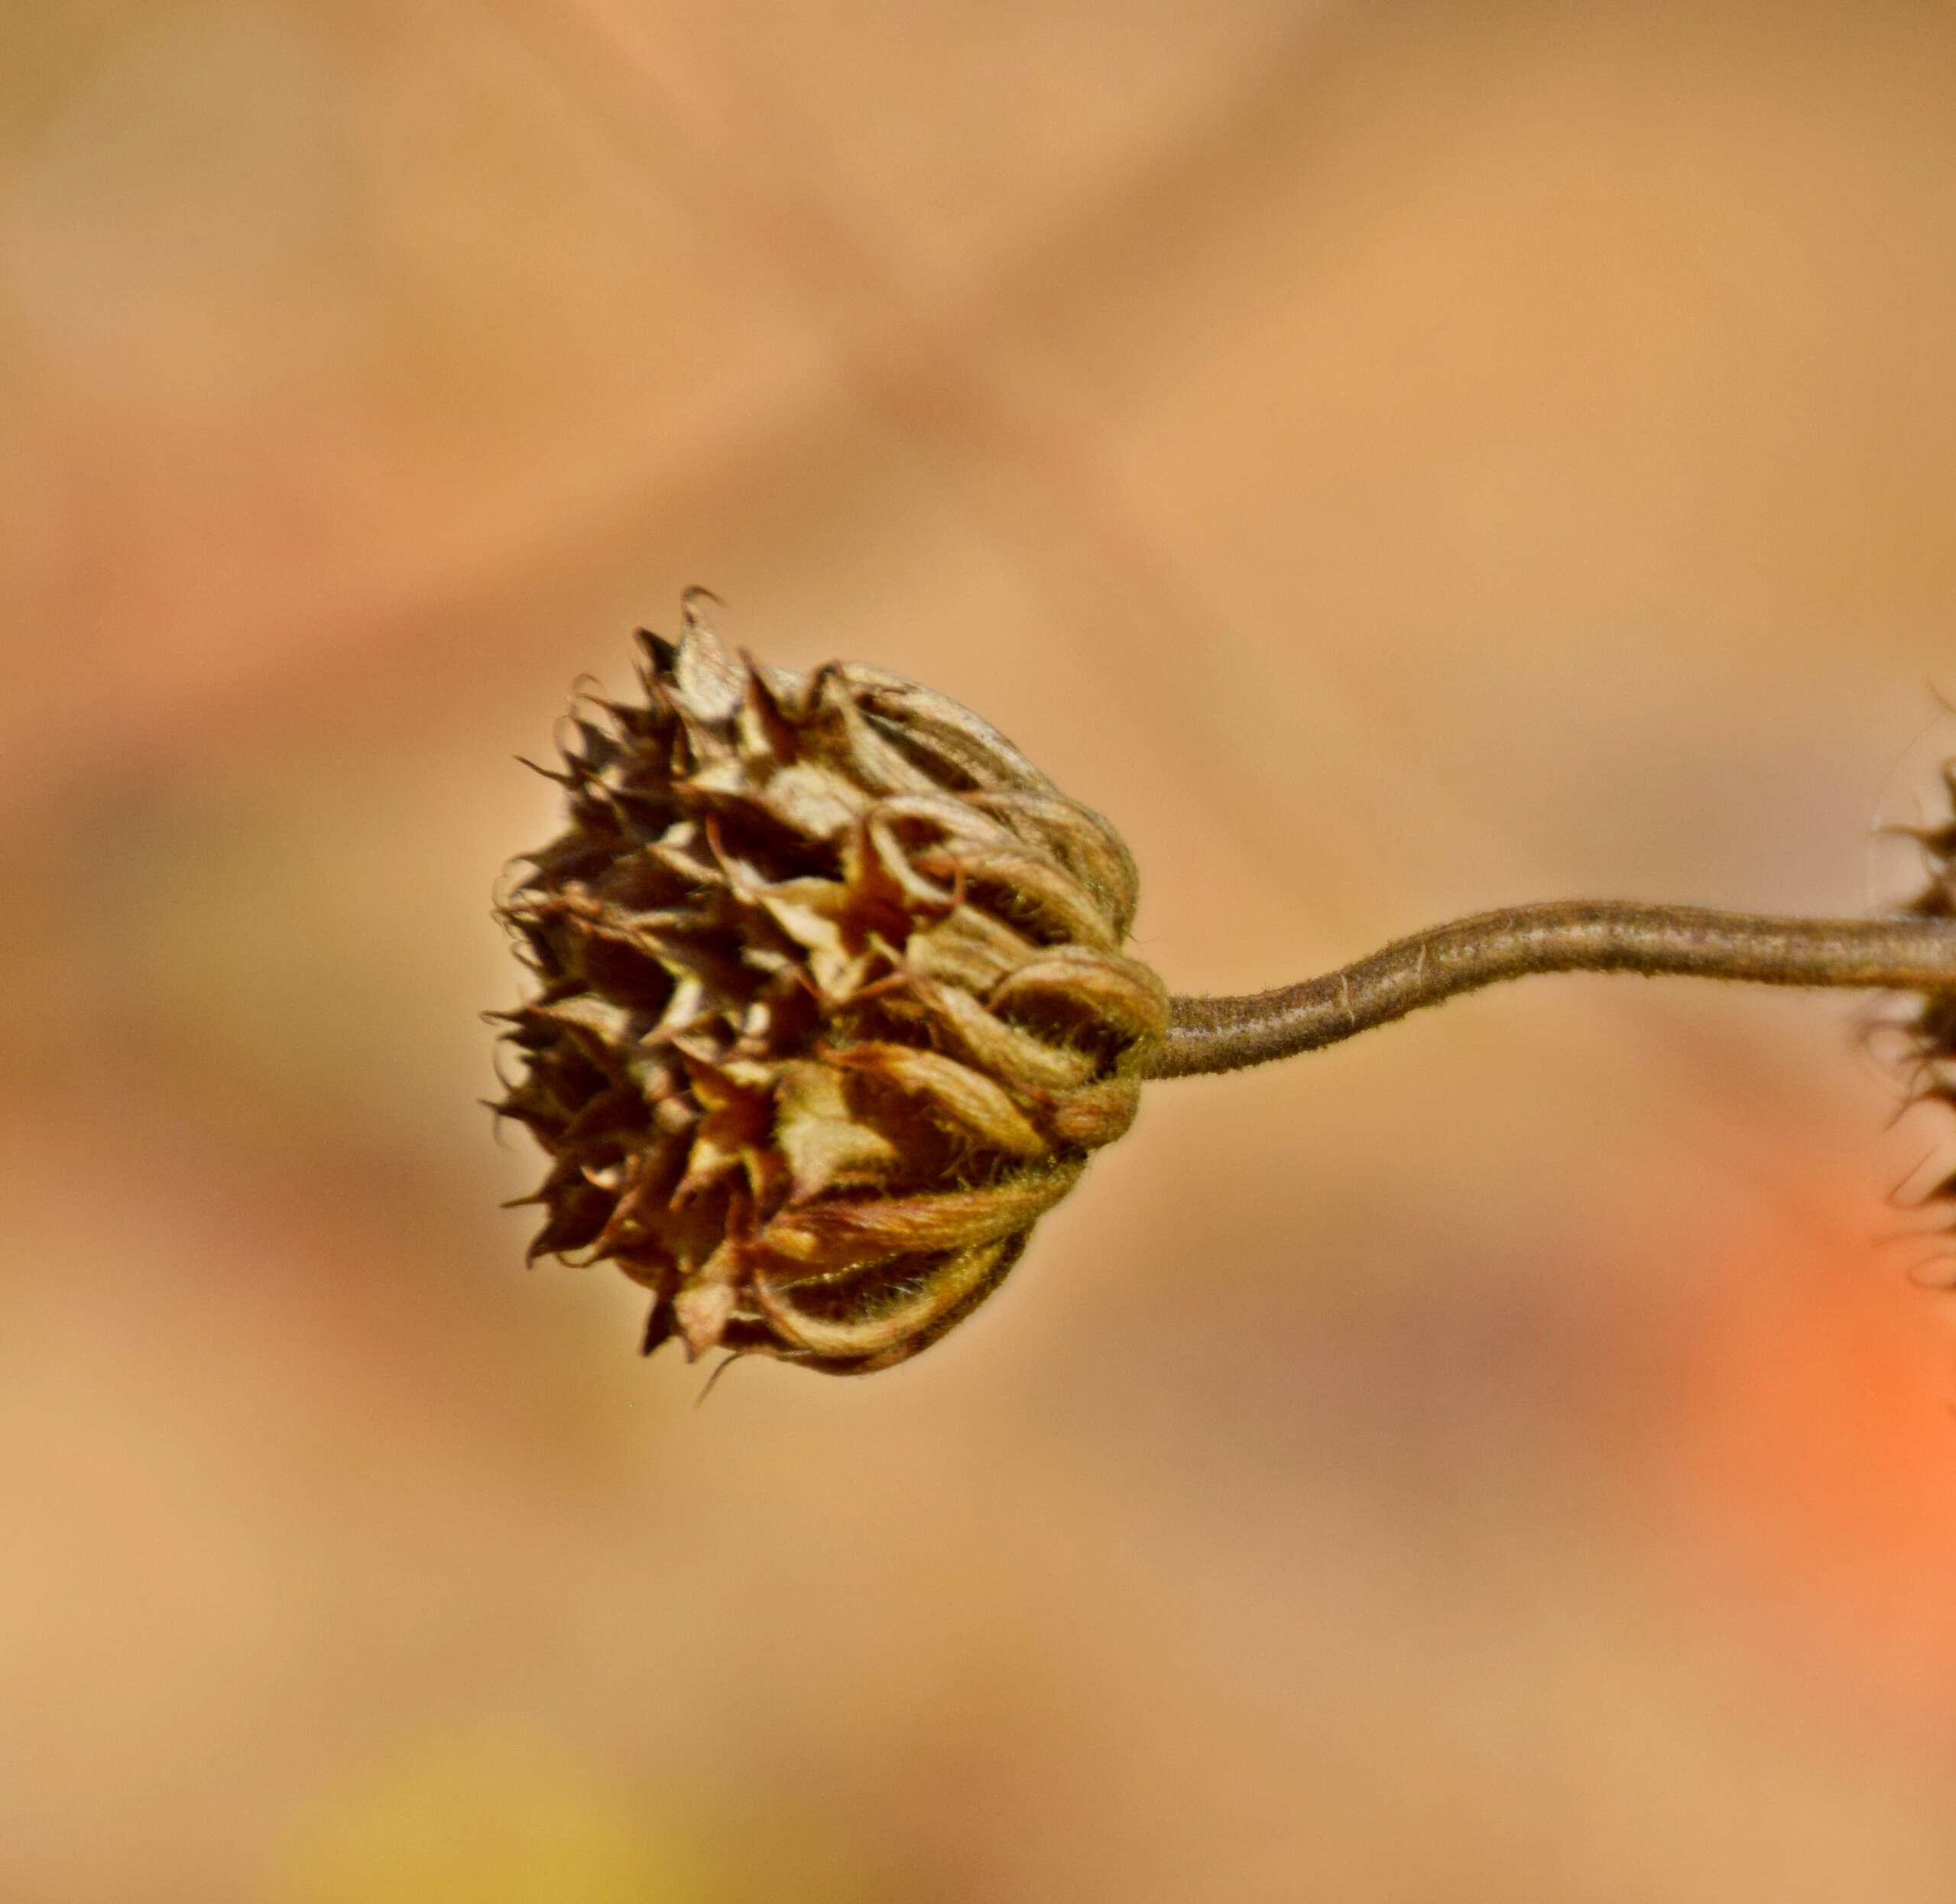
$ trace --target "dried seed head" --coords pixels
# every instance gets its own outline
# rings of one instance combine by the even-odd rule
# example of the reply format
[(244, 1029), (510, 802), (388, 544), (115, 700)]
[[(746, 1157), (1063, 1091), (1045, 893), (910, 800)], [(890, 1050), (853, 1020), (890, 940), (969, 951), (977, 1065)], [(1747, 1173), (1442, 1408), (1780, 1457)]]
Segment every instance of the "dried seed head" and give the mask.
[[(1910, 1103), (1935, 1103), (1956, 1110), (1956, 991), (1928, 991), (1904, 995), (1899, 1016), (1886, 1022), (1902, 1033), (1903, 1073)], [(1941, 776), (1953, 811), (1941, 825), (1893, 829), (1914, 838), (1922, 850), (1928, 882), (1903, 910), (1936, 920), (1956, 920), (1956, 760), (1944, 763)], [(1919, 1197), (1924, 1202), (1956, 1206), (1956, 1172), (1932, 1182)]]
[(645, 1348), (676, 1335), (693, 1356), (716, 1345), (864, 1374), (914, 1355), (980, 1302), (1016, 1261), (1036, 1221), (1073, 1186), (1092, 1152), (1127, 1129), (1148, 1056), (1167, 1024), (1166, 991), (1151, 970), (1121, 952), (1137, 900), (1133, 861), (1103, 819), (1062, 794), (991, 727), (946, 698), (878, 669), (832, 663), (806, 676), (729, 661), (701, 615), (696, 591), (677, 645), (642, 632), (644, 705), (593, 702), (563, 757), (569, 824), (498, 907), (538, 981), (534, 997), (498, 1018), (521, 1073), (497, 1109), (526, 1124), (551, 1160), (531, 1254), (611, 1259), (654, 1294)]

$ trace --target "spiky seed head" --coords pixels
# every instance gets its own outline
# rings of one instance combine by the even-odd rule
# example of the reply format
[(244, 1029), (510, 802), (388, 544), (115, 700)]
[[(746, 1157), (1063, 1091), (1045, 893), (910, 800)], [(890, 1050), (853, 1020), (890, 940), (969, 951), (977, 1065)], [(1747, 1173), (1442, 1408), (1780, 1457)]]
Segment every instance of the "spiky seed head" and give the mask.
[[(1932, 1102), (1956, 1109), (1956, 993), (1931, 991), (1909, 995), (1902, 1001), (1899, 1015), (1884, 1022), (1902, 1033), (1903, 1046), (1902, 1066), (1911, 1102)], [(1928, 881), (1903, 910), (1932, 920), (1956, 920), (1956, 759), (1945, 763), (1941, 774), (1951, 813), (1938, 824), (1893, 829), (1914, 838), (1922, 851)], [(1956, 1205), (1956, 1173), (1932, 1183), (1920, 1196), (1921, 1202)]]
[(1150, 968), (1122, 952), (1137, 901), (1133, 861), (1105, 819), (1063, 794), (990, 725), (941, 695), (874, 667), (830, 663), (804, 676), (725, 656), (692, 592), (677, 644), (641, 631), (641, 702), (592, 702), (575, 715), (560, 772), (569, 822), (497, 907), (536, 980), (531, 996), (499, 1019), (518, 1075), (497, 1109), (526, 1125), (550, 1159), (531, 1256), (613, 1260), (654, 1298), (644, 1344), (766, 1354), (835, 1373), (867, 1373), (907, 1360), (968, 1313), (1005, 1276), (1039, 1218), (1074, 1186), (1091, 1153), (1129, 1127), (1148, 1053), (1167, 1024), (1166, 990)]

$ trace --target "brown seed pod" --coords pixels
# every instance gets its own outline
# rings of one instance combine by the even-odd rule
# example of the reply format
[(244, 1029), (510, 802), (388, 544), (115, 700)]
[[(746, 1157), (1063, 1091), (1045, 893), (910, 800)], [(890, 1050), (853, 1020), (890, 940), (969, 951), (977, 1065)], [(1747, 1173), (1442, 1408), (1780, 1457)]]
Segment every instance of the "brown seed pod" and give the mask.
[[(644, 1344), (771, 1354), (835, 1373), (866, 1373), (907, 1359), (969, 1312), (1010, 1270), (1036, 1221), (1076, 1182), (1092, 1152), (1128, 1128), (1144, 1080), (1215, 1073), (1318, 1049), (1483, 987), (1536, 974), (1584, 970), (1887, 991), (1902, 998), (1915, 1095), (1956, 1107), (1956, 822), (1919, 833), (1932, 877), (1912, 907), (1868, 920), (1772, 916), (1625, 900), (1541, 901), (1441, 923), (1301, 983), (1238, 997), (1171, 997), (1152, 971), (1123, 952), (1137, 898), (1134, 864), (1105, 820), (1062, 794), (989, 725), (939, 694), (870, 667), (831, 663), (804, 676), (727, 658), (693, 593), (677, 645), (643, 634), (642, 704), (591, 701), (560, 771), (569, 822), (498, 908), (538, 981), (533, 997), (498, 1019), (521, 1073), (496, 1109), (526, 1124), (551, 1159), (531, 1254), (611, 1260), (654, 1293)], [(1956, 1206), (1956, 1175), (1928, 1194)]]
[(611, 1260), (654, 1294), (645, 1348), (676, 1335), (691, 1356), (717, 1346), (859, 1374), (916, 1354), (978, 1305), (1016, 1261), (1036, 1221), (1073, 1186), (1092, 1151), (1127, 1130), (1169, 1010), (1162, 981), (1122, 950), (1136, 904), (1134, 863), (1106, 821), (1059, 792), (995, 729), (946, 697), (871, 667), (829, 663), (804, 676), (726, 657), (693, 592), (677, 645), (641, 632), (643, 703), (593, 702), (563, 757), (569, 823), (498, 907), (538, 981), (534, 997), (497, 1018), (521, 1073), (496, 1109), (526, 1124), (552, 1161), (535, 1201), (546, 1213), (530, 1254)]

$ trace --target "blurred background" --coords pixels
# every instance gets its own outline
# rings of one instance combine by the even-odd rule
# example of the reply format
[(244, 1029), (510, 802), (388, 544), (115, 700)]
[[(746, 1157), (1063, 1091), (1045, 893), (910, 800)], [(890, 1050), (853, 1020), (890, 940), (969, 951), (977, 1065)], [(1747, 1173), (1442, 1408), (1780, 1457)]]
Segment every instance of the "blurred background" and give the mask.
[(1452, 912), (1569, 895), (1852, 912), (1909, 877), (1869, 861), (1871, 820), (1929, 810), (1956, 685), (1956, 15), (1943, 0), (973, 0), (774, 8), (733, 0), (25, 0), (0, 17), (0, 1895), (15, 1904), (910, 1904), (1335, 1898), (1354, 1904), (1938, 1904), (1956, 1894), (1956, 1344), (1938, 1253), (1886, 1199), (1950, 1168), (1956, 1143), (1857, 1046), (1855, 1001), (1570, 978), (1481, 996), (1288, 1068), (1163, 1085), (984, 1310), (919, 1363), (859, 1384), (746, 1364), (696, 1408), (703, 1371), (634, 1354), (643, 1298), (611, 1270), (521, 1267), (536, 1156), (490, 1130), (489, 1008), (517, 991), (488, 897), (502, 860), (555, 829), (554, 790), (527, 773), (579, 675), (624, 686), (634, 624), (672, 628), (685, 584), (718, 590), (726, 636), (781, 665), (870, 659), (966, 700), (1124, 829), (1144, 870), (1141, 951), (1183, 989), (1246, 989), (1302, 976)]

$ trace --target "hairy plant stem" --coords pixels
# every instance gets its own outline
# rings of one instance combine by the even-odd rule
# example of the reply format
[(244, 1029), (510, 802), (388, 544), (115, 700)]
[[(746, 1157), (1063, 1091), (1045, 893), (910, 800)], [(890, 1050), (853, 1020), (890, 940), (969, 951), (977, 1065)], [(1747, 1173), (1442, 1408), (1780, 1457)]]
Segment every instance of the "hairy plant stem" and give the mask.
[(1822, 920), (1751, 915), (1691, 907), (1611, 901), (1562, 901), (1493, 911), (1443, 924), (1400, 941), (1339, 970), (1290, 986), (1246, 997), (1176, 997), (1172, 1002), (1170, 1029), (1147, 1074), (1161, 1079), (1227, 1072), (1320, 1048), (1464, 992), (1528, 974), (1581, 971), (1688, 975), (1775, 985), (1956, 992), (1956, 920), (1909, 915), (1877, 920)]

